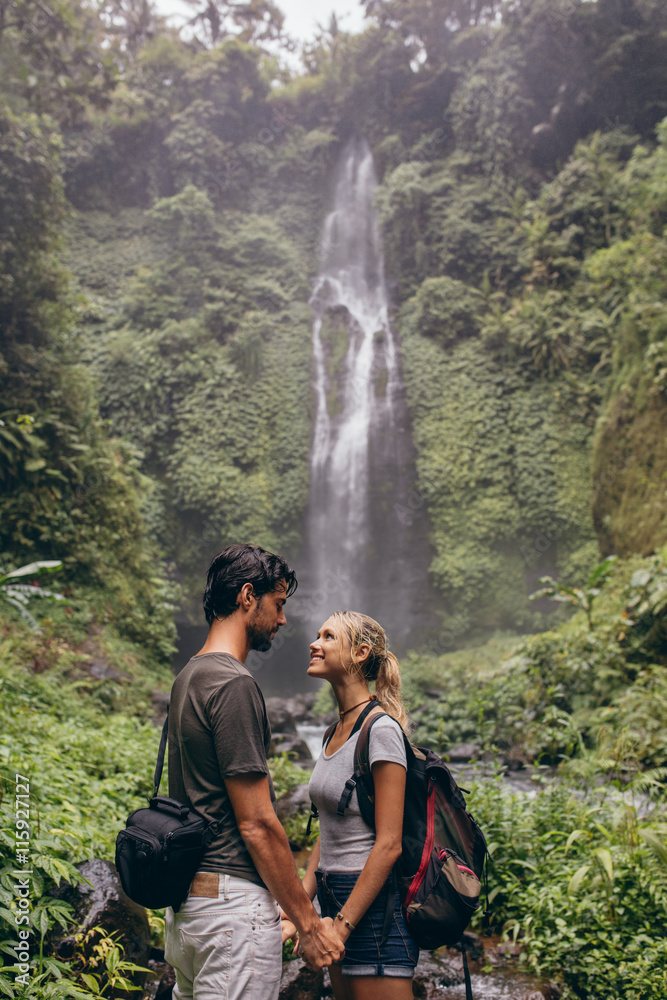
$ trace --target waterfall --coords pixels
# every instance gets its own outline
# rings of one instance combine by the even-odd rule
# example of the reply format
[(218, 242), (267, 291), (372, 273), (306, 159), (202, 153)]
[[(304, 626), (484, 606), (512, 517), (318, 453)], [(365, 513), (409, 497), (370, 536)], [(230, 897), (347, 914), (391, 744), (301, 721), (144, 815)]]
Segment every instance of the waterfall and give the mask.
[[(344, 154), (335, 190), (334, 207), (326, 219), (321, 246), (321, 265), (310, 302), (315, 314), (313, 333), (316, 404), (315, 427), (311, 461), (311, 500), (309, 516), (309, 537), (315, 587), (320, 591), (328, 578), (347, 579), (348, 604), (357, 607), (363, 599), (362, 577), (351, 572), (365, 550), (369, 532), (369, 451), (388, 423), (393, 425), (397, 379), (395, 344), (389, 323), (382, 252), (374, 201), (376, 181), (371, 151), (365, 140), (351, 140)], [(333, 349), (326, 353), (322, 328), (329, 314), (336, 340), (343, 340), (344, 352), (339, 376), (331, 371)], [(384, 393), (378, 394), (376, 382), (385, 378)]]
[(415, 478), (414, 457), (401, 379), (397, 347), (389, 319), (382, 247), (374, 199), (377, 183), (371, 149), (364, 138), (352, 138), (343, 150), (337, 173), (332, 208), (325, 221), (321, 243), (320, 265), (310, 302), (314, 312), (313, 345), (316, 412), (311, 459), (310, 501), (307, 519), (303, 580), (305, 592), (299, 615), (311, 636), (331, 610), (344, 607), (369, 613), (385, 626), (393, 648), (401, 652), (418, 641), (416, 632), (433, 623), (433, 599), (426, 575), (430, 558), (425, 509), (410, 525), (396, 513)]

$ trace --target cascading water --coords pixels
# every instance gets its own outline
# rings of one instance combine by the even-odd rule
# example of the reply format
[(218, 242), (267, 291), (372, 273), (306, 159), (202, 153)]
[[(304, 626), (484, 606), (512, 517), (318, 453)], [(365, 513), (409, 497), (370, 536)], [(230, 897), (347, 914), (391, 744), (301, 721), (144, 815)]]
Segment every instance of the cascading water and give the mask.
[(310, 301), (314, 312), (313, 341), (316, 407), (306, 544), (302, 559), (301, 614), (308, 633), (312, 634), (330, 611), (343, 606), (368, 613), (385, 625), (393, 648), (403, 653), (408, 645), (418, 645), (425, 629), (433, 626), (433, 596), (426, 576), (430, 557), (425, 510), (408, 521), (400, 516), (401, 503), (415, 481), (414, 458), (394, 336), (389, 321), (382, 249), (374, 198), (377, 184), (371, 150), (364, 138), (352, 138), (343, 151), (336, 178), (333, 209), (326, 218), (321, 245), (320, 269)]
[(251, 652), (245, 665), (257, 675), (265, 694), (276, 695), (315, 690), (307, 675), (308, 645), (323, 621), (336, 609), (348, 608), (370, 614), (386, 628), (391, 647), (400, 657), (407, 649), (423, 647), (437, 632), (436, 600), (427, 575), (431, 558), (425, 502), (415, 488), (416, 474), (409, 418), (403, 392), (397, 346), (389, 320), (382, 248), (374, 200), (377, 183), (371, 150), (365, 139), (356, 136), (344, 147), (336, 175), (333, 206), (324, 223), (319, 271), (310, 301), (314, 314), (313, 333), (315, 421), (311, 458), (310, 495), (301, 552), (295, 563), (300, 588), (286, 606), (288, 623), (278, 634), (268, 652)]
[[(363, 597), (363, 578), (353, 571), (366, 549), (369, 531), (369, 454), (371, 446), (394, 422), (395, 397), (398, 389), (395, 346), (389, 322), (382, 253), (373, 201), (376, 184), (372, 155), (366, 141), (356, 140), (348, 146), (336, 187), (334, 209), (326, 219), (322, 243), (321, 267), (310, 302), (315, 312), (313, 339), (317, 409), (311, 463), (311, 495), (309, 534), (315, 585), (321, 590), (327, 579), (349, 577), (347, 592), (350, 605), (358, 606)], [(331, 373), (332, 354), (342, 338), (345, 348), (340, 373)], [(323, 335), (328, 313), (332, 334), (327, 353)], [(381, 395), (375, 383), (382, 376), (386, 382)]]

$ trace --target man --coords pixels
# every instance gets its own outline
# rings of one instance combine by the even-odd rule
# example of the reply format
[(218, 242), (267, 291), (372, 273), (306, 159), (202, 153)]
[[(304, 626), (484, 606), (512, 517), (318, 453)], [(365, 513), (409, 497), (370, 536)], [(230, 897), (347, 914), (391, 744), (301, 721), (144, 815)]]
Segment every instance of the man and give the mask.
[(320, 968), (340, 959), (344, 950), (331, 920), (320, 920), (300, 882), (285, 833), (274, 810), (275, 797), (266, 762), (271, 733), (260, 687), (244, 665), (250, 649), (267, 650), (281, 625), (286, 624), (284, 604), (297, 587), (295, 575), (282, 558), (253, 545), (231, 545), (212, 559), (203, 601), (210, 634), (200, 652), (190, 660), (173, 683), (169, 713), (169, 794), (219, 825), (190, 888), (190, 894), (177, 913), (167, 908), (165, 957), (176, 970), (175, 1000), (275, 1000), (278, 995), (281, 966), (281, 929), (279, 904), (298, 930), (302, 956), (311, 967)]

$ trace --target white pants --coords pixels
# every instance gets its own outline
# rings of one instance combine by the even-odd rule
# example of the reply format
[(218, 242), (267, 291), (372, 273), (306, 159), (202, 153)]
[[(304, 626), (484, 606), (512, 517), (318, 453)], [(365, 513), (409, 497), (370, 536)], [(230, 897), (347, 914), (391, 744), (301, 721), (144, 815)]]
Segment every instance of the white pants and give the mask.
[(173, 1000), (277, 1000), (280, 986), (282, 949), (279, 907), (267, 890), (242, 878), (219, 874), (217, 896), (188, 896), (176, 914), (170, 907), (166, 911), (165, 942), (165, 959), (176, 971), (176, 984), (173, 991)]

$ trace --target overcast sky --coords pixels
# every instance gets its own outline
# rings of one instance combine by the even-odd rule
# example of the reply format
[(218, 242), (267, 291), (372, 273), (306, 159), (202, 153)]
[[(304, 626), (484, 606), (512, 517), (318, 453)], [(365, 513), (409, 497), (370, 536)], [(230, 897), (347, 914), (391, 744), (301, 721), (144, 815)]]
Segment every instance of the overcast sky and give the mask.
[[(318, 23), (324, 26), (328, 25), (332, 11), (336, 13), (341, 28), (346, 31), (357, 32), (363, 29), (363, 11), (359, 0), (277, 0), (277, 5), (285, 15), (285, 28), (287, 33), (300, 40), (310, 40), (314, 35)], [(192, 7), (179, 0), (157, 0), (157, 8), (162, 14), (174, 15), (173, 23), (178, 25), (185, 16), (192, 17)]]

